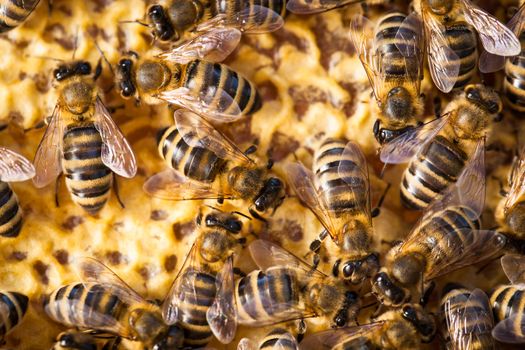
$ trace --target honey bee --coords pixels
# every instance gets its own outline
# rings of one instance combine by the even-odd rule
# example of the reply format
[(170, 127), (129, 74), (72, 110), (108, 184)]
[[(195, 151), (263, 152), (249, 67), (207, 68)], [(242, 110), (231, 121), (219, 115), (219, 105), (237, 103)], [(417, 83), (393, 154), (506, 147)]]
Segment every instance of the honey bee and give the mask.
[(218, 0), (207, 1), (197, 0), (168, 0), (164, 6), (157, 4), (150, 6), (147, 11), (147, 15), (154, 37), (162, 41), (178, 41), (187, 33), (191, 31), (201, 32), (212, 28), (223, 27), (232, 27), (247, 33), (262, 33), (274, 31), (282, 27), (286, 8), (286, 0), (252, 0), (248, 1)]
[(93, 334), (89, 332), (84, 332), (73, 330), (69, 330), (58, 335), (56, 342), (50, 350), (116, 350), (123, 349), (121, 346), (121, 338), (113, 335), (105, 335)]
[(355, 320), (360, 309), (361, 303), (357, 294), (349, 289), (344, 281), (324, 274), (310, 266), (289, 252), (270, 242), (261, 240), (255, 240), (248, 246), (253, 259), (261, 270), (256, 270), (237, 280), (235, 288), (235, 299), (237, 304), (239, 324), (251, 326), (261, 326), (313, 317), (326, 317), (330, 322), (331, 327), (344, 327)]
[(121, 95), (125, 98), (133, 96), (144, 99), (148, 104), (156, 104), (166, 102), (191, 110), (196, 113), (204, 116), (211, 121), (221, 123), (234, 121), (245, 115), (253, 113), (261, 108), (261, 98), (254, 84), (225, 65), (218, 63), (230, 54), (240, 40), (240, 33), (237, 29), (227, 28), (216, 28), (201, 35), (169, 51), (152, 58), (135, 60), (131, 57), (120, 59), (118, 66), (118, 84), (120, 88)]
[(422, 347), (421, 343), (428, 343), (434, 338), (436, 331), (436, 324), (433, 316), (425, 311), (420, 305), (414, 304), (405, 304), (401, 308), (388, 311), (380, 316), (372, 323), (353, 327), (324, 331), (307, 336), (300, 344), (300, 350), (368, 350), (383, 349), (387, 350), (402, 349), (418, 349)]
[(447, 188), (454, 184), (467, 168), (484, 174), (485, 137), (490, 128), (492, 118), (496, 119), (498, 114), (502, 109), (502, 103), (497, 93), (492, 89), (480, 84), (466, 86), (464, 92), (454, 98), (444, 110), (444, 115), (437, 119), (405, 133), (396, 138), (384, 146), (381, 151), (381, 160), (387, 164), (391, 163), (395, 164), (409, 162), (408, 166), (404, 172), (401, 187), (401, 202), (407, 209), (420, 210), (427, 208), (432, 201), (440, 200)]
[(388, 142), (405, 131), (414, 128), (423, 112), (423, 103), (420, 92), (421, 79), (423, 75), (422, 64), (423, 50), (418, 23), (410, 23), (406, 20), (406, 15), (395, 11), (382, 17), (374, 29), (366, 18), (359, 16), (353, 18), (351, 36), (369, 80), (380, 111), (374, 126), (374, 134), (377, 141), (381, 144)]
[(450, 289), (443, 297), (441, 301), (441, 322), (443, 325), (443, 335), (447, 345), (447, 349), (457, 350), (480, 349), (494, 349), (495, 345), (491, 333), (493, 326), (493, 318), (487, 295), (482, 290), (478, 289), (470, 291), (458, 285), (449, 285), (444, 288)]
[(236, 350), (299, 350), (299, 346), (296, 338), (292, 336), (290, 332), (283, 328), (279, 327), (272, 330), (268, 333), (260, 340), (258, 345), (254, 342), (246, 338), (241, 339)]
[[(170, 169), (155, 175), (148, 179), (144, 186), (145, 192), (160, 198), (172, 200), (205, 199), (237, 199), (251, 200), (254, 204), (248, 209), (252, 216), (258, 219), (264, 220), (259, 214), (271, 209), (276, 210), (284, 198), (284, 186), (281, 180), (275, 177), (268, 177), (267, 168), (259, 166), (243, 152), (202, 117), (186, 110), (179, 110), (174, 113), (176, 125), (161, 131), (158, 141), (158, 149), (161, 156), (167, 163)], [(255, 151), (253, 147), (248, 151)]]
[(26, 19), (33, 11), (38, 4), (40, 0), (27, 0), (23, 1), (11, 0), (2, 0), (0, 3), (0, 33), (4, 33), (9, 31), (17, 27), (25, 21)]
[[(63, 172), (66, 177), (66, 183), (73, 201), (90, 214), (94, 215), (100, 211), (108, 200), (114, 174), (129, 178), (136, 174), (137, 168), (135, 157), (128, 143), (99, 97), (94, 83), (88, 78), (91, 74), (91, 64), (85, 61), (75, 61), (70, 63), (61, 64), (54, 72), (54, 77), (58, 84), (59, 99), (55, 107), (46, 131), (38, 147), (34, 161), (36, 172), (33, 182), (37, 188), (44, 187), (54, 180)], [(98, 77), (100, 70), (98, 66), (93, 79)]]
[(219, 212), (205, 215), (200, 214), (197, 218), (197, 223), (200, 227), (200, 232), (188, 255), (184, 264), (172, 285), (163, 306), (163, 314), (168, 324), (177, 324), (184, 333), (184, 346), (189, 348), (204, 347), (212, 338), (214, 334), (221, 342), (226, 344), (232, 341), (236, 331), (236, 311), (233, 293), (234, 281), (233, 257), (235, 246), (244, 242), (244, 238), (237, 238), (242, 229), (242, 222), (232, 214)]
[(175, 325), (168, 326), (162, 316), (161, 307), (145, 300), (133, 290), (105, 265), (95, 259), (85, 258), (77, 262), (79, 274), (83, 281), (62, 286), (49, 295), (44, 302), (45, 313), (53, 320), (69, 327), (75, 327), (102, 332), (134, 341), (140, 341), (146, 349), (154, 350), (167, 349), (182, 349), (183, 331)]
[(315, 252), (313, 265), (317, 267), (319, 260), (319, 250), (323, 241), (327, 234), (335, 241), (340, 250), (336, 254), (340, 257), (336, 262), (333, 268), (334, 276), (343, 278), (357, 284), (374, 275), (379, 267), (378, 254), (371, 252), (370, 244), (373, 231), (370, 204), (370, 189), (368, 171), (366, 160), (358, 144), (337, 139), (326, 139), (314, 155), (313, 173), (299, 163), (289, 164), (286, 169), (289, 183), (302, 202), (312, 211), (323, 225), (325, 230), (320, 234), (319, 238), (310, 245), (310, 249)]
[(26, 313), (28, 306), (29, 298), (21, 293), (15, 292), (0, 292), (0, 316), (2, 319), (2, 323), (0, 329), (0, 344), (4, 344), (4, 338), (10, 331), (21, 323)]
[[(447, 273), (485, 260), (498, 255), (505, 247), (507, 240), (505, 236), (494, 231), (488, 230), (480, 230), (481, 224), (479, 218), (483, 209), (485, 192), (484, 179), (484, 168), (468, 167), (466, 175), (461, 177), (456, 185), (449, 189), (441, 201), (435, 202), (429, 207), (404, 241), (392, 247), (386, 256), (384, 265), (376, 276), (372, 280), (372, 292), (383, 304), (397, 306), (411, 299), (411, 291), (420, 286), (432, 286), (432, 280)], [(430, 288), (421, 292), (421, 302), (425, 304)]]
[(525, 59), (525, 4), (523, 4), (508, 24), (509, 29), (513, 31), (520, 41), (521, 47), (521, 51), (517, 56), (511, 57), (505, 60), (505, 78), (503, 82), (504, 94), (506, 102), (514, 111), (521, 112), (525, 112), (525, 75), (523, 72), (523, 62)]
[(16, 195), (12, 190), (8, 183), (11, 182), (24, 181), (32, 178), (35, 174), (35, 170), (32, 164), (24, 157), (6, 148), (0, 147), (0, 236), (6, 237), (17, 237), (21, 230), (23, 223), (22, 212)]
[(424, 27), (427, 57), (431, 76), (437, 88), (444, 92), (449, 92), (454, 88), (460, 88), (471, 82), (478, 59), (476, 32), (479, 36), (484, 49), (490, 53), (502, 56), (517, 56), (521, 50), (519, 41), (514, 33), (494, 17), (473, 3), (469, 0), (420, 0), (414, 2), (416, 14), (408, 17), (418, 16)]
[(523, 320), (524, 304), (525, 278), (524, 274), (525, 268), (525, 258), (520, 255), (506, 255), (501, 258), (501, 264), (506, 275), (512, 284), (499, 286), (490, 294), (490, 304), (493, 310), (494, 318), (496, 325), (492, 331), (492, 336), (497, 340), (504, 343), (525, 343), (525, 321)]

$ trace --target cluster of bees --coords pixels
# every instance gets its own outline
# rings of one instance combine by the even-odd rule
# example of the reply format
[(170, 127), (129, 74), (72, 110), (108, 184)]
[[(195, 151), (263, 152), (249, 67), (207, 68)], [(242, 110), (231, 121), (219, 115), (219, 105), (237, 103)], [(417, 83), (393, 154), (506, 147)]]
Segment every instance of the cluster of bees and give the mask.
[[(238, 325), (257, 327), (273, 325), (273, 330), (258, 340), (243, 338), (237, 349), (417, 349), (437, 338), (449, 349), (494, 349), (502, 343), (525, 343), (524, 301), (525, 261), (522, 238), (525, 233), (525, 148), (518, 145), (506, 192), (496, 219), (498, 228), (483, 230), (480, 217), (484, 209), (486, 183), (485, 142), (504, 105), (518, 117), (525, 111), (525, 6), (521, 6), (507, 26), (469, 0), (419, 0), (410, 5), (411, 15), (392, 10), (374, 23), (361, 14), (351, 18), (349, 35), (369, 79), (378, 109), (372, 133), (380, 145), (379, 159), (386, 164), (407, 163), (399, 188), (403, 206), (422, 213), (420, 218), (402, 242), (393, 242), (385, 257), (373, 251), (374, 229), (371, 219), (380, 214), (379, 206), (372, 209), (369, 167), (358, 143), (329, 137), (314, 152), (312, 170), (298, 161), (285, 164), (285, 179), (272, 174), (272, 161), (263, 164), (251, 158), (257, 147), (242, 150), (221, 132), (219, 127), (246, 117), (260, 109), (263, 103), (255, 84), (221, 62), (237, 47), (242, 35), (276, 31), (283, 25), (286, 9), (297, 14), (312, 14), (351, 5), (357, 1), (326, 0), (227, 0), (215, 1), (177, 0), (149, 6), (146, 23), (156, 40), (173, 44), (170, 49), (150, 59), (131, 52), (120, 60), (116, 68), (116, 84), (122, 96), (148, 104), (169, 104), (175, 106), (173, 125), (158, 132), (157, 141), (160, 156), (168, 169), (149, 178), (143, 188), (150, 195), (168, 200), (215, 200), (219, 204), (237, 198), (249, 202), (248, 215), (206, 207), (197, 215), (198, 236), (163, 302), (147, 301), (98, 260), (87, 257), (74, 262), (81, 280), (61, 287), (46, 296), (43, 307), (45, 316), (71, 329), (59, 335), (53, 349), (121, 349), (125, 339), (150, 350), (205, 348), (214, 337), (226, 345), (233, 341)], [(131, 148), (104, 103), (96, 83), (102, 69), (100, 62), (94, 70), (88, 61), (61, 62), (53, 74), (59, 97), (33, 162), (8, 149), (0, 148), (0, 234), (5, 240), (19, 236), (23, 222), (21, 209), (9, 182), (33, 179), (34, 186), (45, 187), (60, 179), (62, 172), (73, 201), (93, 216), (104, 208), (116, 183), (115, 175), (131, 178), (137, 174), (137, 162)], [(251, 237), (245, 232), (241, 218), (268, 222), (291, 193), (318, 218), (324, 229), (310, 246), (310, 263), (274, 243)], [(449, 283), (443, 292), (439, 311), (431, 313), (426, 306), (437, 278), (469, 265), (499, 259), (510, 284), (497, 287), (488, 295), (483, 291)], [(1, 337), (22, 321), (30, 303), (28, 297), (14, 291), (0, 293)], [(434, 86), (452, 99), (434, 120), (425, 119), (421, 87), (426, 59)], [(0, 31), (15, 30), (31, 13), (40, 1), (0, 1)], [(487, 85), (471, 83), (478, 71), (489, 72), (505, 69), (502, 95)], [(245, 244), (258, 268), (246, 274), (234, 266), (234, 257)], [(367, 324), (356, 322), (366, 299), (375, 299), (376, 310)], [(325, 331), (306, 333), (304, 319), (314, 317), (325, 320)], [(325, 253), (336, 258), (329, 275), (317, 270)], [(325, 239), (331, 239), (338, 249), (324, 252)]]

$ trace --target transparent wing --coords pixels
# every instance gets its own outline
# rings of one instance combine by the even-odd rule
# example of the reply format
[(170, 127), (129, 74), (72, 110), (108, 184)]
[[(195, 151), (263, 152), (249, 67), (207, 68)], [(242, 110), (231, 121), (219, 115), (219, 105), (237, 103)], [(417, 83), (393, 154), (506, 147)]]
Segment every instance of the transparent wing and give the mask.
[(405, 73), (408, 79), (407, 79), (414, 87), (415, 90), (419, 95), (421, 80), (423, 76), (423, 59), (424, 49), (423, 45), (424, 41), (422, 36), (423, 31), (420, 19), (417, 13), (414, 12), (406, 17), (400, 26), (396, 34), (396, 47), (405, 58), (406, 62)]
[(525, 28), (525, 4), (522, 4), (518, 10), (511, 19), (508, 23), (507, 26), (518, 38)]
[(160, 58), (176, 62), (182, 64), (186, 64), (195, 59), (201, 59), (213, 62), (222, 62), (238, 45), (241, 37), (241, 33), (238, 29), (229, 27), (220, 27), (218, 28), (213, 28), (184, 43), (168, 52), (163, 53), (159, 55)]
[(258, 350), (258, 348), (254, 341), (251, 340), (247, 338), (242, 338), (239, 342), (237, 348), (237, 350)]
[(183, 139), (189, 146), (203, 148), (212, 151), (218, 158), (230, 160), (240, 163), (253, 163), (253, 161), (249, 158), (231, 141), (223, 134), (212, 125), (199, 115), (187, 110), (180, 109), (174, 112), (174, 117), (177, 129)]
[(480, 8), (469, 0), (461, 0), (462, 7), (465, 20), (475, 28), (478, 33), (484, 48), (490, 53), (502, 56), (513, 56), (518, 55), (521, 51), (521, 46), (519, 41), (515, 34), (508, 28), (494, 17)]
[(35, 170), (31, 162), (21, 155), (17, 153), (6, 148), (0, 147), (0, 180), (4, 182), (13, 182), (24, 181), (32, 178), (35, 174)]
[(289, 332), (285, 332), (281, 334), (280, 334), (278, 339), (273, 343), (273, 349), (278, 350), (298, 350), (299, 346), (296, 338), (292, 336)]
[(230, 123), (235, 121), (243, 116), (242, 112), (238, 104), (228, 92), (214, 86), (209, 86), (202, 91), (194, 91), (184, 87), (166, 91), (159, 93), (158, 97), (169, 103), (173, 103), (203, 116), (210, 121), (218, 123)]
[(187, 177), (180, 174), (171, 168), (164, 171), (156, 174), (155, 174), (146, 181), (143, 187), (144, 191), (150, 195), (161, 199), (178, 201), (183, 200), (220, 199), (218, 198), (229, 199), (233, 199), (232, 194), (221, 191), (208, 183), (199, 182), (192, 180)]
[(509, 317), (501, 321), (496, 325), (492, 331), (492, 336), (497, 340), (503, 343), (507, 343), (518, 344), (525, 343), (525, 318), (523, 318), (520, 312), (516, 312)]
[(479, 68), (480, 72), (485, 73), (490, 73), (498, 71), (504, 68), (505, 62), (505, 57), (503, 56), (496, 55), (486, 52), (488, 51), (483, 51), (480, 56), (479, 61)]
[(131, 178), (135, 176), (137, 171), (137, 163), (133, 152), (129, 144), (118, 127), (113, 120), (109, 112), (98, 96), (95, 105), (95, 125), (101, 136), (103, 144), (101, 154), (102, 162), (114, 172), (119, 175), (127, 178)]
[(384, 145), (381, 150), (380, 157), (381, 161), (386, 164), (396, 164), (405, 163), (411, 160), (424, 145), (435, 137), (440, 130), (445, 126), (449, 118), (449, 114), (447, 114), (416, 128), (408, 130)]
[(287, 10), (293, 13), (300, 14), (310, 14), (322, 12), (327, 11), (344, 6), (352, 4), (359, 3), (359, 0), (291, 0), (287, 2)]
[[(360, 326), (345, 328), (330, 330), (315, 333), (304, 338), (301, 342), (299, 348), (302, 350), (331, 350), (336, 348), (347, 349), (365, 349), (366, 342), (371, 334), (383, 328), (384, 322), (376, 322)], [(348, 347), (342, 346), (348, 344)]]
[(54, 110), (49, 124), (39, 145), (34, 159), (35, 175), (33, 178), (33, 183), (38, 189), (46, 186), (57, 178), (62, 171), (61, 161), (62, 159), (62, 149), (64, 128), (64, 124), (61, 115), (60, 107), (57, 105)]
[(525, 284), (525, 256), (514, 254), (507, 254), (501, 258), (501, 264), (504, 272), (507, 277), (512, 284)]
[(525, 192), (525, 147), (521, 147), (518, 157), (514, 161), (510, 178), (510, 188), (507, 196), (505, 200), (504, 209), (506, 213), (514, 206)]
[(223, 268), (217, 276), (216, 283), (216, 288), (217, 290), (215, 299), (213, 303), (208, 309), (206, 313), (206, 318), (213, 333), (222, 344), (229, 344), (235, 336), (237, 328), (237, 318), (238, 320), (237, 306), (235, 300), (234, 290), (235, 286), (233, 270), (233, 260), (231, 255), (227, 260)]

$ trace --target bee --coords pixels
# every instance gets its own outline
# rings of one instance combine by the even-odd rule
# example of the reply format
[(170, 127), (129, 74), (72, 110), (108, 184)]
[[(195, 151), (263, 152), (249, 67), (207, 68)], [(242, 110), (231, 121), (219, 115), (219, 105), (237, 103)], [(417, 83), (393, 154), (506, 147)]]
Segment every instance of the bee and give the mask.
[(416, 13), (408, 17), (418, 17), (423, 24), (429, 68), (432, 78), (437, 88), (446, 94), (455, 88), (461, 88), (469, 83), (474, 76), (478, 58), (477, 40), (475, 33), (477, 32), (484, 48), (488, 53), (504, 56), (517, 56), (521, 50), (519, 41), (514, 33), (494, 17), (473, 3), (469, 0), (441, 0), (437, 1), (419, 0), (414, 3)]
[(254, 342), (246, 338), (241, 339), (237, 347), (237, 350), (272, 350), (270, 349), (279, 350), (299, 350), (299, 346), (296, 338), (292, 336), (290, 332), (284, 328), (278, 327), (265, 334), (263, 338), (259, 341), (258, 345)]
[(54, 77), (58, 85), (59, 98), (53, 112), (46, 131), (38, 147), (34, 161), (36, 172), (33, 182), (37, 188), (44, 187), (57, 178), (63, 172), (66, 177), (66, 183), (73, 201), (91, 215), (97, 214), (108, 200), (114, 174), (130, 178), (136, 174), (137, 168), (135, 157), (129, 145), (98, 95), (97, 89), (93, 83), (100, 74), (100, 66), (96, 69), (93, 82), (88, 78), (92, 72), (90, 63), (84, 60), (61, 64), (54, 72)]
[(179, 110), (174, 113), (176, 124), (160, 132), (158, 139), (158, 150), (170, 169), (155, 175), (148, 179), (144, 186), (145, 192), (160, 198), (172, 200), (205, 199), (240, 199), (253, 201), (249, 211), (254, 218), (265, 220), (259, 214), (271, 209), (276, 210), (284, 199), (284, 186), (281, 180), (275, 177), (269, 177), (267, 171), (271, 166), (271, 161), (266, 168), (259, 166), (246, 155), (256, 149), (251, 147), (245, 154), (221, 133), (203, 118), (196, 114), (185, 110)]
[(405, 131), (414, 128), (423, 112), (424, 105), (420, 92), (421, 79), (423, 75), (422, 64), (423, 50), (418, 23), (410, 23), (406, 20), (406, 15), (399, 12), (393, 12), (382, 17), (374, 28), (364, 16), (357, 16), (352, 19), (351, 37), (367, 75), (380, 111), (373, 130), (377, 141), (381, 144), (388, 142)]
[(525, 74), (523, 73), (523, 69), (525, 57), (525, 4), (523, 4), (508, 24), (509, 29), (513, 31), (515, 35), (519, 38), (521, 46), (521, 52), (517, 55), (509, 58), (505, 60), (505, 78), (503, 82), (504, 96), (507, 103), (514, 111), (521, 112), (525, 112)]
[(316, 216), (325, 228), (320, 237), (309, 246), (314, 253), (314, 267), (319, 265), (319, 251), (322, 242), (328, 234), (335, 241), (339, 248), (339, 252), (335, 252), (338, 257), (333, 268), (333, 276), (343, 278), (357, 284), (374, 275), (379, 267), (378, 254), (371, 252), (371, 238), (373, 234), (372, 218), (370, 206), (370, 188), (368, 170), (366, 160), (358, 144), (351, 141), (347, 143), (339, 139), (326, 139), (314, 154), (313, 173), (299, 163), (287, 165), (288, 182), (300, 199)]
[(231, 342), (236, 333), (236, 311), (233, 293), (234, 281), (233, 255), (235, 250), (235, 246), (245, 241), (244, 237), (236, 238), (242, 232), (242, 222), (231, 213), (214, 212), (205, 216), (201, 214), (197, 217), (197, 224), (200, 228), (198, 236), (189, 253), (183, 266), (171, 287), (163, 308), (163, 314), (168, 324), (176, 324), (184, 331), (184, 346), (191, 348), (202, 347), (211, 341), (213, 334), (224, 344)]
[(176, 325), (168, 326), (163, 317), (161, 307), (145, 300), (105, 265), (95, 259), (85, 258), (77, 262), (79, 274), (83, 281), (62, 286), (46, 297), (44, 304), (45, 313), (53, 320), (66, 326), (97, 331), (142, 343), (146, 349), (154, 350), (167, 349), (182, 349), (183, 331)]
[(147, 11), (147, 18), (151, 27), (153, 36), (162, 41), (179, 41), (187, 33), (191, 31), (201, 32), (212, 28), (223, 27), (233, 27), (247, 33), (262, 33), (274, 31), (282, 27), (286, 9), (286, 0), (254, 0), (241, 2), (232, 0), (214, 0), (210, 1), (194, 0), (168, 0), (165, 5), (156, 4), (149, 7)]
[(32, 178), (35, 174), (35, 170), (32, 164), (24, 157), (17, 153), (5, 148), (0, 147), (0, 236), (7, 237), (17, 237), (21, 230), (23, 223), (22, 212), (16, 195), (12, 190), (8, 183), (11, 182), (24, 181)]
[(442, 200), (434, 203), (428, 208), (409, 234), (406, 239), (391, 248), (385, 258), (385, 263), (378, 274), (372, 279), (372, 293), (385, 305), (397, 306), (411, 299), (411, 291), (419, 286), (428, 286), (425, 291), (421, 291), (421, 303), (425, 304), (432, 285), (432, 280), (449, 272), (486, 260), (499, 254), (505, 247), (507, 240), (505, 236), (491, 230), (480, 230), (481, 224), (479, 217), (483, 209), (485, 192), (484, 179), (484, 166), (469, 166), (456, 184), (445, 195)]
[(313, 317), (326, 317), (330, 322), (331, 327), (343, 327), (355, 320), (360, 309), (361, 303), (357, 294), (349, 289), (344, 281), (324, 274), (310, 266), (284, 249), (268, 241), (257, 240), (248, 245), (252, 257), (261, 270), (256, 270), (237, 280), (235, 288), (235, 298), (238, 310), (238, 324), (253, 326), (261, 326)]
[(401, 202), (407, 209), (420, 210), (427, 208), (431, 202), (440, 200), (447, 189), (456, 182), (469, 164), (473, 164), (478, 171), (484, 170), (485, 137), (491, 126), (491, 118), (497, 119), (497, 115), (502, 109), (502, 103), (497, 93), (492, 89), (480, 84), (466, 86), (464, 92), (454, 98), (444, 110), (444, 115), (437, 119), (405, 133), (396, 138), (384, 146), (381, 151), (381, 160), (386, 164), (392, 163), (396, 164), (410, 162), (403, 175), (401, 186)]
[(525, 323), (523, 319), (524, 306), (525, 277), (523, 273), (525, 270), (525, 258), (520, 255), (506, 255), (501, 258), (501, 264), (506, 275), (512, 284), (508, 285), (502, 285), (497, 287), (490, 295), (490, 304), (492, 308), (496, 325), (492, 331), (492, 336), (497, 340), (504, 343), (525, 343)]
[(148, 104), (156, 104), (166, 102), (191, 110), (196, 113), (205, 116), (208, 120), (219, 123), (232, 122), (245, 115), (254, 113), (262, 107), (261, 98), (254, 84), (225, 65), (219, 63), (233, 51), (240, 39), (240, 33), (237, 29), (227, 28), (216, 28), (201, 35), (170, 51), (151, 58), (141, 59), (136, 59), (130, 56), (119, 61), (117, 74), (121, 95), (125, 98), (133, 96), (144, 99)]
[(4, 344), (5, 337), (10, 331), (21, 323), (27, 311), (29, 300), (27, 296), (17, 292), (0, 292), (0, 316), (2, 319), (2, 323), (0, 329), (0, 344)]
[(0, 3), (0, 33), (4, 33), (9, 31), (17, 27), (25, 21), (33, 11), (38, 4), (40, 0), (27, 0), (23, 1), (9, 0), (2, 0)]
[(488, 297), (482, 290), (478, 289), (471, 291), (459, 285), (449, 285), (445, 287), (444, 295), (441, 301), (441, 322), (443, 326), (443, 335), (447, 345), (447, 349), (459, 350), (478, 349), (494, 349), (495, 345), (491, 333), (493, 326), (493, 318), (489, 303)]
[(50, 350), (116, 350), (123, 349), (121, 346), (121, 338), (110, 335), (106, 335), (92, 334), (88, 332), (84, 332), (73, 330), (69, 330), (58, 335), (56, 342)]
[(380, 316), (373, 322), (369, 324), (315, 333), (305, 338), (300, 345), (300, 350), (318, 350), (322, 349), (341, 350), (368, 350), (383, 349), (387, 350), (402, 349), (418, 349), (422, 347), (421, 343), (428, 343), (434, 338), (436, 331), (436, 325), (434, 317), (423, 309), (420, 305), (414, 304), (405, 304), (401, 308), (388, 311)]

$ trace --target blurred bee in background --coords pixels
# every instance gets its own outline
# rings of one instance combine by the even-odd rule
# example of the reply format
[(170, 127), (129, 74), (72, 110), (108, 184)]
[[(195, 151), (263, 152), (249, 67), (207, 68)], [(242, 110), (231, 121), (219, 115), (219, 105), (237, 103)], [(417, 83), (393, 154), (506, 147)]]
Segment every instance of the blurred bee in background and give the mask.
[(417, 349), (421, 348), (421, 343), (427, 343), (431, 342), (435, 335), (437, 329), (434, 317), (423, 309), (420, 305), (414, 304), (405, 304), (401, 308), (388, 311), (379, 316), (373, 323), (353, 327), (324, 331), (307, 336), (300, 344), (300, 350), (327, 350), (331, 349), (336, 350), (342, 349), (349, 350), (368, 350), (383, 349), (387, 350), (402, 349)]
[(375, 28), (365, 17), (357, 16), (352, 19), (351, 37), (369, 80), (380, 111), (373, 130), (376, 140), (381, 144), (388, 142), (402, 133), (415, 127), (423, 112), (424, 104), (420, 92), (421, 79), (423, 78), (422, 60), (423, 54), (422, 40), (418, 22), (408, 23), (404, 14), (395, 11), (380, 18)]
[(247, 1), (227, 0), (214, 0), (210, 1), (194, 0), (170, 0), (165, 2), (165, 6), (158, 4), (150, 6), (147, 11), (147, 18), (154, 37), (162, 41), (177, 41), (184, 37), (186, 33), (193, 31), (200, 32), (219, 27), (232, 27), (246, 33), (263, 33), (277, 30), (282, 27), (286, 9), (286, 0), (251, 0)]
[(470, 82), (474, 76), (478, 58), (476, 31), (486, 52), (502, 56), (517, 56), (521, 50), (519, 41), (514, 33), (494, 17), (473, 3), (469, 0), (440, 0), (436, 1), (424, 0), (414, 1), (414, 7), (417, 14), (410, 15), (409, 18), (416, 16), (420, 19), (424, 26), (426, 49), (431, 76), (437, 88), (446, 94), (455, 88), (461, 88)]
[(521, 255), (506, 255), (501, 258), (501, 264), (506, 275), (512, 284), (504, 285), (496, 287), (490, 296), (490, 304), (492, 308), (496, 325), (492, 331), (492, 336), (497, 340), (504, 343), (525, 343), (525, 322), (524, 318), (525, 292), (525, 257)]
[(465, 350), (472, 349), (487, 350), (496, 348), (491, 333), (493, 326), (493, 318), (487, 295), (482, 290), (478, 289), (471, 291), (459, 285), (449, 284), (444, 288), (441, 304), (441, 320), (443, 337), (447, 345), (447, 349), (456, 350)]
[(73, 330), (69, 330), (58, 335), (56, 342), (50, 350), (115, 350), (124, 349), (121, 345), (121, 338), (110, 335), (94, 334), (89, 332), (85, 332)]
[(248, 246), (253, 259), (261, 270), (256, 270), (241, 278), (236, 282), (235, 291), (235, 298), (238, 310), (238, 324), (257, 327), (307, 318), (318, 317), (326, 318), (329, 322), (331, 327), (344, 327), (356, 320), (362, 303), (356, 292), (350, 290), (345, 281), (325, 275), (282, 248), (268, 241), (256, 240)]
[(502, 109), (502, 103), (497, 93), (492, 89), (480, 84), (467, 86), (462, 94), (457, 96), (448, 104), (440, 118), (409, 131), (392, 140), (382, 148), (380, 158), (386, 164), (409, 163), (403, 175), (401, 186), (401, 202), (407, 209), (420, 210), (427, 208), (431, 202), (440, 200), (447, 189), (456, 182), (470, 164), (479, 172), (484, 174), (485, 137), (491, 126), (491, 119), (497, 119), (497, 115)]
[(178, 110), (174, 113), (176, 125), (163, 130), (159, 133), (158, 142), (158, 149), (161, 156), (170, 168), (166, 171), (157, 174), (148, 179), (144, 186), (145, 192), (160, 198), (173, 200), (216, 199), (240, 199), (252, 201), (253, 205), (248, 210), (255, 219), (266, 220), (258, 214), (277, 209), (284, 199), (284, 186), (281, 180), (275, 177), (268, 177), (268, 171), (272, 164), (271, 160), (266, 168), (258, 166), (248, 155), (256, 150), (254, 146), (243, 152), (202, 117), (186, 110)]
[(279, 350), (299, 350), (299, 346), (296, 338), (285, 328), (277, 327), (268, 333), (257, 343), (247, 338), (244, 338), (239, 341), (237, 348), (237, 350), (272, 350), (270, 349)]
[(91, 81), (92, 71), (90, 63), (85, 61), (74, 61), (61, 64), (54, 71), (54, 77), (58, 85), (59, 98), (53, 112), (46, 131), (38, 147), (34, 161), (36, 172), (33, 182), (37, 188), (45, 187), (57, 178), (63, 171), (66, 177), (66, 184), (74, 202), (91, 215), (97, 214), (108, 200), (112, 183), (116, 185), (113, 173), (129, 178), (134, 177), (137, 171), (136, 159), (130, 146), (113, 120), (109, 112), (98, 95), (98, 91), (94, 83), (102, 71), (99, 63)]
[(38, 4), (40, 0), (26, 0), (22, 1), (14, 0), (0, 0), (0, 33), (4, 33), (9, 31), (17, 27), (22, 24), (33, 11)]
[(83, 281), (62, 286), (49, 295), (44, 302), (45, 313), (53, 320), (66, 326), (101, 332), (131, 340), (141, 342), (146, 349), (154, 350), (165, 349), (180, 349), (183, 341), (183, 331), (175, 325), (168, 326), (163, 318), (161, 308), (157, 305), (145, 300), (105, 265), (95, 259), (85, 258), (77, 261), (77, 270)]
[[(524, 2), (508, 24), (509, 29), (513, 31), (515, 35), (519, 38), (521, 46), (521, 52), (517, 55), (509, 58), (505, 60), (505, 78), (503, 84), (504, 92), (504, 96), (507, 103), (513, 110), (521, 113), (525, 112), (525, 74), (523, 70), (525, 66), (525, 4)], [(518, 118), (521, 114), (517, 114)]]
[(223, 64), (215, 63), (221, 61), (229, 55), (237, 45), (240, 39), (240, 31), (233, 28), (215, 28), (177, 47), (170, 51), (151, 58), (137, 60), (130, 57), (124, 58), (119, 61), (117, 73), (121, 95), (125, 98), (134, 96), (138, 99), (144, 99), (147, 104), (157, 104), (163, 102), (171, 103), (190, 110), (205, 117), (211, 121), (219, 123), (232, 122), (245, 115), (253, 113), (261, 108), (261, 98), (254, 84)]
[(202, 347), (211, 341), (214, 334), (220, 342), (226, 344), (232, 341), (235, 335), (237, 326), (235, 321), (237, 312), (233, 293), (234, 285), (234, 279), (233, 256), (237, 245), (246, 243), (244, 237), (237, 238), (242, 230), (242, 222), (232, 213), (213, 212), (204, 216), (201, 212), (197, 218), (197, 223), (200, 228), (196, 239), (188, 255), (184, 264), (172, 285), (163, 306), (163, 314), (168, 324), (176, 324), (184, 331), (184, 346), (191, 348)]
[(35, 174), (35, 170), (32, 164), (23, 156), (6, 148), (0, 147), (0, 236), (7, 237), (17, 237), (21, 230), (23, 223), (22, 212), (16, 195), (12, 190), (8, 183), (13, 182), (24, 181), (32, 178)]
[(16, 292), (0, 292), (0, 316), (2, 320), (0, 331), (0, 345), (5, 344), (5, 337), (10, 331), (21, 323), (27, 311), (29, 300), (29, 298), (23, 294)]
[(357, 284), (374, 275), (379, 267), (378, 254), (370, 252), (371, 239), (373, 234), (372, 215), (370, 205), (370, 188), (368, 170), (366, 159), (358, 144), (351, 141), (347, 143), (338, 139), (326, 139), (314, 154), (314, 172), (308, 170), (300, 163), (289, 164), (286, 168), (289, 183), (301, 201), (314, 213), (325, 229), (310, 246), (310, 250), (314, 252), (314, 267), (318, 266), (320, 259), (319, 251), (324, 240), (328, 234), (339, 247), (339, 252), (330, 252), (338, 257), (332, 270), (334, 276), (343, 278)]

